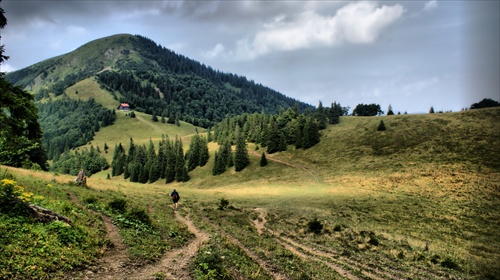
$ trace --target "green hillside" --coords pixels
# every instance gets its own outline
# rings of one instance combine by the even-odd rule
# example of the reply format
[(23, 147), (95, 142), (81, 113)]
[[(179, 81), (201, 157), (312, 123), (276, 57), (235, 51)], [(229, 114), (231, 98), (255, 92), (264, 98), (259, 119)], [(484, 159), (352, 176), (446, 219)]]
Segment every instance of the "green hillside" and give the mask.
[(34, 94), (36, 100), (45, 102), (49, 99), (59, 98), (63, 95), (78, 99), (93, 98), (107, 108), (115, 107), (121, 102), (129, 103), (132, 109), (150, 114), (168, 117), (178, 117), (183, 120), (198, 126), (209, 127), (220, 121), (227, 115), (235, 115), (258, 112), (277, 113), (280, 108), (292, 108), (296, 103), (300, 110), (312, 109), (312, 106), (291, 98), (242, 76), (218, 71), (167, 49), (144, 37), (137, 35), (120, 34), (92, 41), (67, 54), (46, 60), (20, 70), (8, 73), (5, 78), (13, 83)]
[[(500, 274), (499, 220), (500, 170), (498, 157), (500, 108), (491, 108), (454, 113), (373, 117), (341, 117), (340, 125), (330, 125), (323, 131), (320, 144), (306, 150), (292, 150), (268, 155), (268, 165), (260, 168), (259, 159), (265, 149), (249, 144), (251, 164), (241, 172), (228, 171), (212, 177), (213, 155), (219, 146), (209, 143), (211, 157), (207, 165), (192, 171), (188, 182), (166, 184), (160, 181), (150, 184), (131, 183), (121, 177), (106, 178), (107, 171), (88, 178), (88, 189), (71, 184), (72, 176), (1, 167), (0, 179), (10, 178), (30, 192), (43, 198), (30, 198), (36, 203), (73, 220), (69, 227), (58, 222), (40, 223), (2, 211), (0, 231), (2, 251), (0, 258), (0, 278), (72, 278), (159, 279), (183, 278), (201, 279), (497, 279)], [(135, 120), (118, 111), (116, 123), (97, 132), (91, 144), (113, 146), (117, 143), (127, 144), (131, 136), (136, 143), (145, 143), (164, 134), (189, 138), (194, 132), (194, 127), (184, 123), (178, 126), (151, 122), (149, 115), (139, 114)], [(181, 193), (180, 210), (176, 213), (171, 210), (168, 194), (174, 188)], [(376, 131), (381, 119), (386, 124), (386, 131)]]

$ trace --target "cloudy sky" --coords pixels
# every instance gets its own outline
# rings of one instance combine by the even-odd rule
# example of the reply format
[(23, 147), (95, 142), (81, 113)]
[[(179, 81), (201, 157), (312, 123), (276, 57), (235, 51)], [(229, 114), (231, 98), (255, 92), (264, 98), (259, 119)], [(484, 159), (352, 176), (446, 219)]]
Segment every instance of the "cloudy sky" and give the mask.
[(222, 71), (239, 74), (289, 96), (316, 106), (320, 100), (325, 107), (336, 101), (353, 108), (360, 103), (378, 103), (385, 112), (390, 103), (395, 112), (426, 113), (432, 105), (435, 110), (458, 111), (485, 98), (500, 100), (500, 1), (454, 1), (450, 0), (412, 1), (255, 1), (158, 1), (67, 1), (3, 0), (0, 4), (9, 23), (0, 33), (10, 60), (0, 66), (2, 72), (17, 70), (51, 57), (70, 52), (88, 41), (119, 33), (140, 34), (178, 53)]

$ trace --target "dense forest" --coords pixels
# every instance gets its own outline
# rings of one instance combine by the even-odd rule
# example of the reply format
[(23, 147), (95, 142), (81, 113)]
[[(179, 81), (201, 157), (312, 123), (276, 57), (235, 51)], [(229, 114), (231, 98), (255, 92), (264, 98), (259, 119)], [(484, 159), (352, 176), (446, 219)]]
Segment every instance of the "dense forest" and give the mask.
[(87, 101), (75, 100), (66, 99), (43, 103), (38, 103), (39, 111), (39, 120), (43, 135), (42, 142), (47, 152), (48, 159), (53, 159), (57, 160), (60, 154), (71, 149), (84, 145), (92, 140), (95, 134), (100, 128), (113, 124), (116, 118), (115, 112), (105, 108), (91, 99)]

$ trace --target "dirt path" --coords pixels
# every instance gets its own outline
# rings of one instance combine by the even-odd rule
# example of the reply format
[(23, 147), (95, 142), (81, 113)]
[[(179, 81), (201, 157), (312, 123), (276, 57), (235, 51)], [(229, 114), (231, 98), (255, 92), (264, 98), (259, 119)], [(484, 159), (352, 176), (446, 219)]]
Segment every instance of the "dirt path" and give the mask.
[[(75, 276), (84, 279), (115, 279), (116, 272), (121, 270), (128, 265), (126, 265), (129, 260), (127, 250), (127, 246), (123, 243), (118, 229), (112, 222), (110, 218), (97, 212), (87, 209), (89, 211), (96, 215), (98, 215), (102, 218), (107, 234), (107, 236), (110, 242), (110, 246), (103, 248), (104, 254), (97, 264), (79, 273), (83, 275)], [(67, 191), (68, 196), (70, 197), (72, 202), (82, 208), (87, 208), (80, 204), (79, 200), (74, 193)]]
[[(188, 216), (184, 217), (176, 210), (175, 217), (187, 226), (189, 231), (196, 236), (187, 246), (168, 252), (156, 263), (140, 267), (135, 266), (129, 262), (127, 247), (122, 241), (119, 230), (112, 222), (110, 218), (95, 211), (89, 210), (93, 213), (100, 216), (103, 220), (111, 246), (103, 249), (105, 251), (104, 255), (97, 264), (75, 274), (66, 276), (65, 279), (156, 279), (155, 276), (160, 276), (164, 279), (174, 279), (179, 280), (192, 278), (189, 274), (189, 265), (191, 260), (196, 254), (201, 245), (210, 239), (208, 234), (198, 229), (189, 218)], [(80, 204), (78, 199), (73, 192), (67, 191), (68, 196), (70, 196), (72, 202), (81, 207), (86, 208)], [(152, 207), (148, 205), (148, 212), (154, 211)]]
[(195, 239), (190, 242), (187, 246), (169, 252), (162, 257), (157, 263), (145, 266), (138, 269), (133, 273), (126, 275), (126, 279), (155, 279), (153, 275), (162, 275), (166, 277), (163, 279), (176, 279), (180, 280), (185, 279), (193, 279), (189, 274), (189, 269), (188, 267), (192, 258), (197, 254), (198, 250), (204, 242), (208, 241), (210, 237), (208, 234), (198, 229), (189, 218), (188, 216), (182, 217), (177, 210), (175, 213), (176, 218), (187, 225), (189, 231), (195, 235)]
[[(295, 164), (274, 158), (269, 155), (266, 155), (267, 160), (273, 161), (279, 163), (289, 166), (296, 169), (302, 170), (308, 173), (313, 177), (315, 181), (320, 182), (321, 180), (322, 179), (318, 175), (308, 168), (304, 166), (300, 166)], [(259, 154), (256, 152), (250, 152), (255, 156), (261, 157), (261, 154)]]

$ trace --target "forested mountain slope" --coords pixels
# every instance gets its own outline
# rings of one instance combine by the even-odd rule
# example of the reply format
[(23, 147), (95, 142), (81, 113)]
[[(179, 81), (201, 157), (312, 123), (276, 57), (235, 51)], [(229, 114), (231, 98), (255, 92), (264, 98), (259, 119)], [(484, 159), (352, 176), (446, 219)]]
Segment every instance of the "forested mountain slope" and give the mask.
[[(313, 107), (293, 99), (262, 85), (249, 80), (245, 77), (233, 74), (223, 73), (167, 49), (144, 37), (137, 35), (120, 34), (92, 41), (70, 53), (49, 59), (6, 75), (7, 80), (35, 94), (36, 101), (60, 96), (66, 94), (72, 98), (89, 95), (99, 101), (98, 95), (111, 94), (116, 101), (129, 103), (130, 107), (135, 110), (166, 117), (175, 117), (199, 126), (208, 127), (220, 121), (227, 115), (236, 115), (255, 112), (276, 113), (282, 108), (289, 108), (297, 104), (301, 111)], [(96, 91), (94, 87), (81, 87), (79, 91), (72, 86), (82, 81), (95, 82), (100, 84), (101, 90)]]

